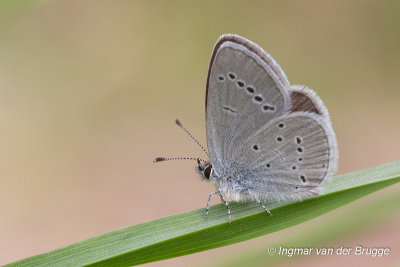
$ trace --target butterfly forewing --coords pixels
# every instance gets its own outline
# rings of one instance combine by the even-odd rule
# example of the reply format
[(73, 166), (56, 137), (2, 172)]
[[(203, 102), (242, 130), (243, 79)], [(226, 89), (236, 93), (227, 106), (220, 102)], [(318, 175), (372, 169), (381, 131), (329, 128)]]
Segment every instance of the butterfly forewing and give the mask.
[(214, 51), (210, 65), (207, 89), (206, 105), (207, 109), (207, 138), (211, 159), (215, 172), (220, 175), (225, 175), (238, 156), (234, 154), (235, 147), (271, 120), (287, 112), (290, 108), (290, 98), (286, 88), (289, 84), (283, 73), (273, 59), (254, 44), (246, 40), (235, 41), (230, 35), (219, 41)]

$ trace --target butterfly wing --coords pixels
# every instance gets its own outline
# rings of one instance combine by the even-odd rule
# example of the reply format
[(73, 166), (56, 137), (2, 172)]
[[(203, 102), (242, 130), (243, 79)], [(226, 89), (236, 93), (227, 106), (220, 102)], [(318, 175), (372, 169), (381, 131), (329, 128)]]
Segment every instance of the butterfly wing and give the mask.
[[(324, 117), (315, 113), (299, 111), (285, 114), (271, 121), (238, 146), (233, 154), (237, 155), (235, 171), (231, 174), (235, 181), (242, 188), (265, 199), (301, 199), (316, 194), (322, 181), (336, 171), (338, 156), (336, 138), (329, 121)], [(239, 157), (243, 154), (247, 155), (246, 160)]]
[(328, 111), (326, 107), (322, 101), (314, 91), (306, 86), (302, 85), (292, 85), (289, 89), (290, 98), (291, 98), (291, 112), (298, 111), (304, 111), (314, 113), (322, 116), (326, 120), (329, 125), (331, 125), (330, 119)]
[(208, 73), (206, 101), (207, 131), (208, 146), (213, 167), (217, 177), (229, 177), (226, 181), (235, 191), (265, 199), (300, 199), (316, 194), (321, 183), (336, 171), (338, 156), (336, 139), (326, 107), (314, 91), (304, 86), (290, 85), (284, 73), (276, 62), (257, 45), (239, 36), (233, 35), (223, 35), (218, 41), (213, 52)]
[(213, 168), (217, 175), (222, 176), (228, 173), (236, 155), (233, 154), (235, 146), (246, 139), (260, 128), (273, 119), (280, 116), (290, 110), (290, 96), (286, 88), (289, 88), (289, 83), (285, 75), (277, 63), (257, 45), (237, 35), (222, 35), (218, 41), (213, 52), (210, 64), (207, 81), (206, 106), (208, 148)]

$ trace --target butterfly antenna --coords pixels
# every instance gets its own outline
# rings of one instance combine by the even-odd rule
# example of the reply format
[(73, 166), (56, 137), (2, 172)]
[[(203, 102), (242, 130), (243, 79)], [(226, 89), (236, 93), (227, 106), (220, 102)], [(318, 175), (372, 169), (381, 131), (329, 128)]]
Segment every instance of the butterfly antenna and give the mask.
[(177, 118), (175, 121), (177, 125), (183, 129), (191, 138), (195, 141), (206, 154), (209, 158), (210, 158), (210, 157), (207, 151), (198, 141), (182, 124)]
[(166, 157), (168, 158), (162, 157), (158, 157), (153, 160), (154, 163), (162, 161), (177, 160), (196, 160), (197, 162), (201, 161), (205, 163), (206, 163), (208, 162), (199, 158), (189, 157)]

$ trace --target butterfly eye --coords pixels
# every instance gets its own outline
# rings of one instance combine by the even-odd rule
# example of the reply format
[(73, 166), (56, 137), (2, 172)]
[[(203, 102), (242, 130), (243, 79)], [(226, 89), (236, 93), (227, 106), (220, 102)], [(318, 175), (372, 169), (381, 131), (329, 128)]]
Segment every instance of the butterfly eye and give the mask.
[(204, 174), (205, 178), (209, 179), (212, 171), (212, 167), (213, 166), (209, 165), (204, 169)]

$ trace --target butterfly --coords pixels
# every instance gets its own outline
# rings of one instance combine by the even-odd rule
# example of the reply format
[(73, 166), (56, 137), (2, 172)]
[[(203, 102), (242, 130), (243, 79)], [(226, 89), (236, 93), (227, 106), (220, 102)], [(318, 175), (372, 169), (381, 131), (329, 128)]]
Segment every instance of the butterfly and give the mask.
[(210, 158), (209, 162), (198, 158), (156, 158), (154, 162), (176, 159), (191, 159), (197, 161), (197, 169), (205, 180), (213, 182), (217, 190), (209, 195), (206, 210), (207, 219), (210, 200), (213, 195), (218, 194), (227, 208), (229, 224), (231, 222), (230, 201), (256, 201), (271, 215), (272, 215), (262, 202), (269, 201), (299, 200), (318, 195), (322, 184), (337, 171), (338, 153), (336, 137), (332, 127), (328, 111), (324, 104), (314, 91), (305, 86), (290, 84), (285, 74), (277, 62), (258, 45), (238, 35), (232, 34), (224, 34), (218, 40), (213, 50), (208, 71), (206, 90), (206, 121), (208, 152), (177, 119), (176, 123), (191, 136)]

